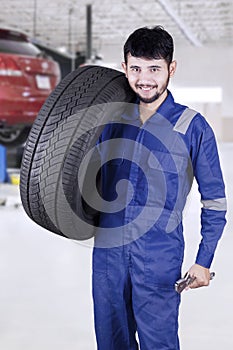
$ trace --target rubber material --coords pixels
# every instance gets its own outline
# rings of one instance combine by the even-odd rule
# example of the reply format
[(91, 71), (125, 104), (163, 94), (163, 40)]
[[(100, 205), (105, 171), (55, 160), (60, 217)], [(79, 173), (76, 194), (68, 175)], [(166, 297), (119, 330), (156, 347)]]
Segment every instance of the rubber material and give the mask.
[(66, 229), (68, 224), (72, 225), (72, 221), (60, 200), (61, 182), (64, 193), (71, 208), (76, 211), (81, 218), (93, 224), (95, 220), (95, 213), (87, 209), (75, 185), (80, 163), (88, 151), (95, 143), (103, 128), (100, 124), (99, 117), (106, 122), (108, 105), (112, 102), (131, 102), (135, 96), (129, 85), (123, 73), (106, 67), (90, 66), (85, 66), (74, 71), (64, 78), (48, 98), (42, 107), (31, 129), (25, 148), (21, 166), (20, 185), (20, 193), (23, 206), (29, 217), (36, 223), (50, 231), (69, 238), (82, 240), (91, 237), (93, 233), (80, 230), (75, 237)]
[(3, 129), (0, 129), (0, 144), (9, 148), (14, 148), (18, 146), (22, 146), (26, 141), (28, 137), (30, 131), (30, 127), (22, 127), (24, 128), (14, 129), (12, 127), (12, 131), (5, 131), (3, 127)]

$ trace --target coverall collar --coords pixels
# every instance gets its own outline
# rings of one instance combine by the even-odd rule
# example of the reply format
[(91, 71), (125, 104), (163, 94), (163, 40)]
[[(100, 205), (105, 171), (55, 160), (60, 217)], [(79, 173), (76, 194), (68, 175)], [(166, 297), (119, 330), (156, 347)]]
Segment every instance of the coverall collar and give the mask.
[[(164, 101), (160, 106), (156, 112), (147, 120), (148, 122), (155, 123), (157, 114), (159, 114), (169, 120), (170, 119), (171, 111), (175, 106), (174, 99), (170, 91), (168, 89), (168, 95)], [(140, 101), (138, 97), (135, 102), (136, 103), (129, 104), (126, 111), (125, 112), (122, 116), (123, 119), (133, 122), (133, 124), (138, 121), (139, 124), (139, 116), (140, 115), (139, 110), (139, 103)]]

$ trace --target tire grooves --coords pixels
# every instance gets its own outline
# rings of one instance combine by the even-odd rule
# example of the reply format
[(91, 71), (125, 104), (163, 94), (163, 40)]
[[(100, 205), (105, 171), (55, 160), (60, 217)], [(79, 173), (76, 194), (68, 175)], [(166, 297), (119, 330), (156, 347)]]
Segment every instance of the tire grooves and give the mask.
[[(125, 102), (116, 97), (121, 95), (120, 88), (123, 83), (123, 73), (114, 70), (115, 76), (107, 73), (113, 70), (103, 67), (89, 66), (78, 72), (78, 70), (69, 74), (58, 86), (46, 101), (39, 113), (28, 139), (23, 158), (23, 172), (21, 168), (22, 180), (20, 186), (21, 196), (24, 208), (30, 218), (43, 227), (53, 232), (63, 235), (57, 227), (51, 221), (47, 213), (40, 196), (37, 168), (33, 168), (33, 164), (38, 161), (39, 167), (45, 164), (42, 160), (44, 152), (46, 155), (46, 149), (42, 147), (39, 149), (53, 135), (59, 122), (66, 121), (68, 117), (74, 114), (70, 108), (69, 110), (69, 105), (73, 103), (78, 112), (84, 110), (92, 105), (111, 102), (112, 95), (118, 102)], [(86, 79), (91, 81), (88, 88), (85, 84), (85, 73), (92, 68), (99, 70), (101, 89), (94, 78), (94, 73)], [(79, 78), (81, 78), (81, 85), (77, 93), (77, 99), (71, 93), (70, 87), (73, 83), (73, 90), (77, 87)], [(66, 153), (73, 141), (74, 135), (79, 126), (81, 120), (78, 120), (74, 131), (71, 136), (68, 146), (66, 144)], [(60, 170), (56, 171), (59, 181), (55, 184), (57, 189), (62, 173)], [(58, 223), (57, 211), (57, 207), (55, 207), (56, 219), (55, 223)], [(93, 139), (93, 134), (90, 134), (87, 141), (91, 143), (91, 136)], [(57, 191), (55, 191), (55, 203), (57, 203)], [(49, 118), (55, 117), (53, 121), (49, 123)], [(114, 88), (114, 82), (118, 80), (118, 82)], [(76, 100), (83, 102), (75, 104)], [(31, 194), (33, 199), (30, 203)], [(83, 113), (85, 117), (87, 112)], [(65, 163), (63, 159), (62, 165)]]
[[(122, 77), (122, 75), (121, 75), (114, 77), (111, 81), (107, 82), (103, 87), (103, 89), (104, 89), (113, 82), (113, 81)], [(73, 136), (74, 136), (76, 132), (76, 128), (74, 132), (75, 133), (73, 133), (67, 148), (69, 151), (70, 147), (70, 146), (73, 142)], [(98, 98), (98, 93), (97, 93), (90, 103), (91, 106)], [(61, 179), (62, 172), (61, 171), (58, 177), (58, 181), (57, 184), (59, 184), (59, 182)], [(58, 191), (56, 191), (55, 202), (56, 204), (57, 202), (57, 197)], [(57, 215), (55, 216), (56, 222), (58, 222), (58, 218)], [(84, 118), (87, 112), (83, 115)], [(67, 153), (67, 151), (66, 154), (64, 158), (65, 160)], [(85, 107), (88, 108), (88, 107), (89, 106)], [(101, 103), (100, 101), (99, 103)]]
[[(39, 113), (38, 112), (38, 117), (35, 121), (35, 125), (41, 114), (46, 112), (42, 110), (45, 109), (50, 102), (50, 100), (54, 99), (53, 103), (50, 107), (50, 110), (36, 136), (37, 136), (35, 146), (31, 154), (30, 153), (27, 149), (27, 145), (26, 143), (25, 151), (23, 156), (23, 160), (29, 153), (30, 159), (28, 173), (26, 184), (26, 188), (30, 187), (29, 186), (30, 181), (30, 177), (33, 161), (34, 156), (37, 150), (37, 147), (40, 142), (40, 137), (43, 132), (43, 130), (47, 120), (48, 119), (53, 108), (63, 93), (67, 88), (67, 87), (71, 85), (76, 78), (84, 73), (89, 69), (92, 67), (85, 67), (80, 73), (80, 75), (75, 75), (73, 79), (72, 80), (68, 80), (69, 76), (75, 72), (70, 73), (68, 76), (67, 75), (64, 79), (57, 87), (58, 91), (61, 87), (61, 91), (60, 93), (56, 91), (56, 89), (55, 88), (54, 94), (50, 95), (42, 107)], [(27, 197), (27, 206), (28, 212), (25, 207), (24, 207), (28, 215), (32, 218), (33, 218), (29, 202), (29, 192), (28, 190)], [(22, 185), (20, 185), (20, 193), (22, 190)], [(32, 133), (34, 132), (35, 128), (32, 127)], [(28, 139), (30, 141), (30, 137), (31, 133), (30, 132)], [(22, 170), (20, 176), (21, 179), (22, 174)], [(23, 200), (22, 196), (21, 199)], [(35, 130), (38, 131), (38, 129)]]

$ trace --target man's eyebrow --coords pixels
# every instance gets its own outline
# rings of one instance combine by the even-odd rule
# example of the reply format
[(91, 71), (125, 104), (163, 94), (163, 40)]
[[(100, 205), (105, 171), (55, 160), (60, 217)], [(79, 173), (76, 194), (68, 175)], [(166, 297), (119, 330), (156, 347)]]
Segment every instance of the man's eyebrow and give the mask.
[(140, 68), (140, 66), (134, 65), (130, 65), (130, 68)]
[(163, 66), (159, 65), (154, 65), (147, 67), (151, 69), (152, 68), (161, 68)]
[[(150, 69), (155, 68), (160, 68), (163, 66), (157, 65), (153, 65), (146, 67)], [(130, 65), (130, 68), (135, 68), (139, 69), (142, 67), (135, 65)]]

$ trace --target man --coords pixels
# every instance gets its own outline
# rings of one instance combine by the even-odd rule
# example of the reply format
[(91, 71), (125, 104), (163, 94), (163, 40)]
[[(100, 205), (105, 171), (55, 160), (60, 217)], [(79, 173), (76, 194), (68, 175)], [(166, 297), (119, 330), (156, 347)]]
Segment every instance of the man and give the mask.
[[(222, 234), (225, 223), (226, 203), (224, 187), (216, 144), (213, 132), (204, 118), (198, 113), (174, 102), (172, 95), (167, 89), (170, 77), (174, 75), (177, 63), (173, 59), (173, 39), (161, 26), (150, 28), (140, 28), (130, 35), (124, 46), (124, 61), (122, 65), (130, 86), (138, 97), (133, 106), (128, 106), (118, 122), (111, 123), (105, 127), (98, 144), (102, 160), (101, 176), (102, 180), (102, 196), (109, 205), (108, 211), (100, 212), (99, 229), (93, 254), (93, 290), (96, 338), (99, 350), (133, 350), (140, 349), (134, 335), (137, 331), (141, 350), (179, 350), (178, 327), (178, 310), (181, 296), (174, 289), (175, 281), (180, 278), (184, 247), (182, 223), (182, 212), (194, 175), (197, 180), (203, 206), (201, 217), (202, 228), (201, 232), (202, 238), (195, 262), (188, 272), (195, 279), (189, 288), (196, 288), (208, 285), (210, 280), (210, 267), (218, 241)], [(117, 199), (126, 206), (115, 206)]]

